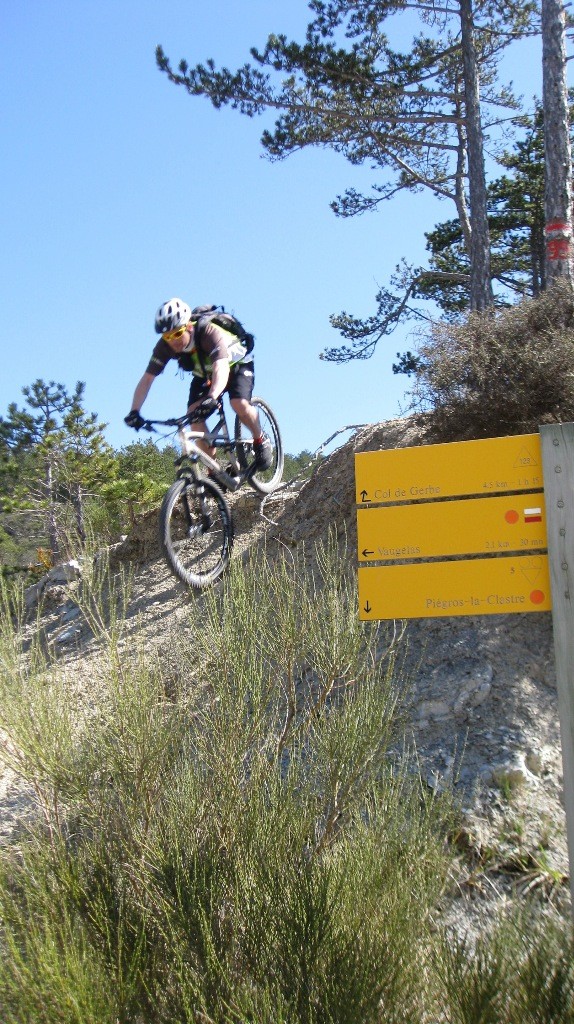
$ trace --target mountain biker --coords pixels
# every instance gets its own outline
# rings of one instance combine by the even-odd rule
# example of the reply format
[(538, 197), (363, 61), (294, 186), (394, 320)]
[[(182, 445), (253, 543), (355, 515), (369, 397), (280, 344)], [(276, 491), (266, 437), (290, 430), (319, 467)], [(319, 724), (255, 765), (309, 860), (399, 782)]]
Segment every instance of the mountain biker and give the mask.
[[(273, 457), (270, 439), (262, 432), (257, 409), (251, 404), (254, 382), (254, 367), (252, 355), (237, 337), (213, 322), (201, 323), (190, 307), (179, 298), (172, 298), (160, 306), (155, 317), (155, 331), (162, 336), (154, 347), (150, 361), (134, 392), (131, 411), (124, 419), (127, 425), (139, 431), (145, 421), (139, 412), (156, 377), (162, 373), (169, 360), (176, 359), (181, 369), (193, 373), (188, 402), (188, 413), (197, 412), (206, 418), (216, 409), (216, 400), (227, 391), (234, 411), (253, 436), (256, 467), (265, 470), (271, 466)], [(196, 420), (199, 431), (205, 430), (205, 419)], [(205, 448), (213, 456), (216, 449)]]

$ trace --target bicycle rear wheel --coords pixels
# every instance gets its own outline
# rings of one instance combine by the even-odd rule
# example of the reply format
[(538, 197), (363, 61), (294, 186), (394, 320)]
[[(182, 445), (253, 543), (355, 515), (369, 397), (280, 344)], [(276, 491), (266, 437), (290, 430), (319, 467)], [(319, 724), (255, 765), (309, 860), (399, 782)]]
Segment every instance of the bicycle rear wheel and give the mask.
[[(256, 407), (259, 417), (262, 431), (268, 436), (273, 450), (273, 461), (268, 470), (255, 469), (248, 477), (249, 484), (258, 492), (264, 494), (271, 493), (279, 484), (282, 478), (284, 462), (284, 455), (282, 442), (278, 424), (275, 416), (269, 405), (260, 398), (251, 398), (251, 404)], [(243, 471), (254, 465), (253, 439), (249, 430), (241, 422), (236, 415), (234, 433), (237, 457)]]
[(199, 589), (209, 586), (221, 576), (228, 564), (231, 552), (233, 537), (233, 526), (230, 510), (221, 491), (212, 481), (205, 479), (199, 481), (179, 479), (170, 487), (164, 498), (160, 513), (160, 539), (163, 552), (171, 569), (184, 584)]

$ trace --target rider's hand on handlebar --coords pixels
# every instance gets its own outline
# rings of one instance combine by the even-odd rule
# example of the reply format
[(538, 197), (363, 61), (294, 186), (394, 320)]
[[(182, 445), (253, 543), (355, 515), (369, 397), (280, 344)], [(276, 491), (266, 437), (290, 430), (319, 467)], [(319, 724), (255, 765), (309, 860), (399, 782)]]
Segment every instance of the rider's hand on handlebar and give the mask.
[(206, 418), (214, 412), (218, 408), (218, 404), (216, 400), (210, 397), (206, 398), (194, 409), (192, 414), (193, 418), (203, 419)]
[(129, 414), (129, 415), (124, 418), (124, 422), (130, 427), (138, 431), (143, 427), (146, 422), (137, 409), (133, 409)]

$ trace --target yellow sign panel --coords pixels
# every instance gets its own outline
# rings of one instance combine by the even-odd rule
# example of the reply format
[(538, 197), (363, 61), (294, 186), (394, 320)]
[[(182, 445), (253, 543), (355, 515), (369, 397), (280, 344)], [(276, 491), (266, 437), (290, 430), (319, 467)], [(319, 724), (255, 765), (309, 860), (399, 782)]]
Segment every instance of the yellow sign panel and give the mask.
[(358, 561), (371, 561), (424, 558), (452, 555), (526, 551), (547, 548), (543, 492), (521, 496), (492, 497), (381, 507), (362, 507), (357, 510)]
[(490, 558), (441, 562), (427, 562), (359, 568), (359, 614), (361, 619), (368, 620), (474, 615), (546, 611), (551, 609), (551, 596), (547, 555)]
[(356, 501), (360, 504), (375, 504), (434, 499), (455, 496), (487, 494), (543, 488), (542, 459), (539, 433), (506, 437), (359, 453), (355, 455)]

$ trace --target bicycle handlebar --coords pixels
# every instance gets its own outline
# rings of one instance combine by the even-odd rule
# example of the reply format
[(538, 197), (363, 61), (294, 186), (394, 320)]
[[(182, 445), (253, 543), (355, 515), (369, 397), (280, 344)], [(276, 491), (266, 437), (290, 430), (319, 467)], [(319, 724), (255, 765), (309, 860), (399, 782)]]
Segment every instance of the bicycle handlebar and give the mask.
[[(145, 420), (141, 428), (149, 432), (158, 432), (154, 430), (156, 426), (166, 426), (179, 428), (185, 425), (189, 425), (195, 422), (205, 420), (205, 414), (200, 413), (198, 409), (196, 412), (189, 413), (177, 418), (171, 418), (163, 421), (159, 420)], [(218, 399), (217, 406), (212, 412), (221, 411), (221, 403)]]
[(178, 428), (191, 421), (188, 416), (178, 418), (168, 419), (164, 421), (156, 420), (145, 420), (141, 428), (149, 432), (158, 432), (154, 430), (156, 426), (166, 426)]

